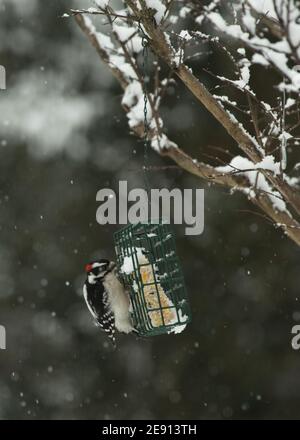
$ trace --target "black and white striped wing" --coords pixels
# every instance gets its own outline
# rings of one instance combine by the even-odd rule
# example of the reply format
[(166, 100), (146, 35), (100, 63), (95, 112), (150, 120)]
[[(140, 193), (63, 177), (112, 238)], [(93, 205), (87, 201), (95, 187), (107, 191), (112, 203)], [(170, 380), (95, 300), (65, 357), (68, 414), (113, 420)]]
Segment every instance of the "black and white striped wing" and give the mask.
[(102, 283), (90, 284), (86, 282), (83, 289), (84, 297), (88, 308), (90, 312), (96, 321), (98, 326), (105, 332), (110, 339), (113, 345), (115, 346), (115, 321), (114, 316), (109, 306), (107, 292), (106, 292)]

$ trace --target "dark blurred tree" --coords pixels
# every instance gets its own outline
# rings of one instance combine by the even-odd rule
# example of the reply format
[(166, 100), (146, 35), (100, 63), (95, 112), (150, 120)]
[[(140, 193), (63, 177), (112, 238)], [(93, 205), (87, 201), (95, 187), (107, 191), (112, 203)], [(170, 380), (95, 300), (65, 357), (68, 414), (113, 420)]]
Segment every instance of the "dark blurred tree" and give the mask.
[[(287, 239), (285, 235), (250, 210), (248, 200), (239, 192), (233, 197), (225, 190), (205, 183), (205, 232), (194, 239), (184, 236), (181, 226), (176, 227), (178, 251), (182, 261), (193, 313), (193, 323), (180, 335), (137, 340), (132, 337), (120, 337), (118, 352), (112, 353), (101, 332), (93, 325), (82, 297), (85, 262), (94, 257), (114, 256), (112, 234), (117, 229), (114, 225), (101, 226), (96, 223), (96, 192), (103, 187), (117, 188), (118, 180), (127, 179), (132, 188), (142, 186), (143, 152), (139, 142), (129, 135), (120, 104), (120, 90), (106, 67), (101, 64), (72, 21), (60, 18), (70, 6), (70, 1), (0, 0), (0, 62), (7, 70), (7, 90), (0, 92), (0, 323), (5, 326), (7, 334), (7, 350), (0, 350), (0, 419), (129, 419), (140, 418), (167, 419), (234, 419), (299, 418), (300, 354), (291, 348), (291, 326), (300, 321), (299, 290), (300, 281), (299, 248)], [(170, 137), (192, 157), (199, 157), (203, 162), (217, 150), (223, 163), (228, 163), (228, 155), (222, 151), (229, 145), (234, 156), (240, 153), (221, 126), (179, 82), (175, 89), (172, 81), (161, 109)], [(226, 75), (232, 71), (227, 57), (210, 42), (203, 46), (201, 41), (199, 58), (190, 55), (189, 65), (210, 91), (217, 83), (203, 68)], [(177, 169), (164, 169), (167, 159), (149, 151), (150, 161), (158, 169), (150, 175), (154, 187), (199, 187), (199, 178)], [(251, 66), (252, 84), (267, 101), (274, 97), (277, 74), (269, 74), (267, 82), (264, 66)], [(288, 148), (288, 165), (297, 159), (297, 149)], [(89, 0), (73, 1), (74, 7), (90, 6)], [(107, 26), (97, 19), (102, 31)], [(153, 57), (149, 51), (149, 69)], [(233, 92), (232, 100), (237, 100), (237, 93)]]

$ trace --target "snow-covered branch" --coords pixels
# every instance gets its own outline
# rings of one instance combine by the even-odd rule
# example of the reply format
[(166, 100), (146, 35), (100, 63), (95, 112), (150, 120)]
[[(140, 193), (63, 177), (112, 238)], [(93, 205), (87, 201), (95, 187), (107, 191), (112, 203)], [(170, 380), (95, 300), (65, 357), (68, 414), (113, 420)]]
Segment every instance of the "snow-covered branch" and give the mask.
[[(299, 178), (287, 175), (289, 171), (298, 169), (290, 156), (290, 151), (299, 147), (299, 138), (297, 134), (300, 124), (299, 110), (300, 72), (300, 35), (299, 12), (292, 0), (247, 0), (231, 2), (220, 0), (200, 2), (196, 0), (126, 0), (121, 10), (113, 10), (109, 0), (97, 0), (92, 8), (85, 10), (71, 10), (72, 15), (120, 84), (124, 91), (122, 103), (128, 119), (129, 129), (142, 139), (145, 135), (157, 153), (170, 157), (183, 169), (201, 178), (241, 191), (267, 214), (276, 225), (280, 225), (295, 242), (300, 245), (300, 226), (296, 218), (300, 215), (300, 195), (297, 185)], [(197, 99), (215, 118), (233, 139), (242, 153), (222, 168), (213, 164), (200, 162), (190, 157), (167, 136), (160, 108), (170, 84), (174, 85), (172, 78), (177, 76)], [(205, 49), (208, 44), (225, 55), (232, 69), (224, 72), (212, 71), (208, 73), (215, 81), (215, 90), (212, 94), (192, 70), (189, 61), (198, 55), (199, 45)], [(262, 93), (253, 78), (257, 74), (272, 74), (272, 96)], [(89, 16), (105, 16), (108, 24), (106, 32), (99, 32)], [(151, 58), (151, 63), (147, 64), (146, 56)]]

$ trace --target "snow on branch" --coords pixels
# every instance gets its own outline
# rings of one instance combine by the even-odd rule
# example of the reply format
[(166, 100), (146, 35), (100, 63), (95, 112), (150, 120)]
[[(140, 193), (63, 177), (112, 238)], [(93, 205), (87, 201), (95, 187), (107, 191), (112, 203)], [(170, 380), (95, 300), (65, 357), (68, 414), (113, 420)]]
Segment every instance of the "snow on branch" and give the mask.
[[(217, 0), (200, 2), (196, 0), (124, 0), (121, 9), (114, 9), (110, 0), (96, 0), (90, 8), (70, 11), (79, 25), (123, 89), (122, 105), (126, 113), (130, 130), (140, 137), (147, 138), (154, 150), (158, 153), (169, 157), (185, 170), (203, 179), (229, 187), (234, 190), (243, 192), (300, 246), (300, 227), (296, 218), (300, 215), (300, 193), (298, 187), (298, 177), (291, 175), (299, 170), (294, 152), (299, 148), (300, 106), (300, 29), (299, 10), (293, 0), (249, 0), (233, 1)], [(220, 167), (212, 163), (204, 163), (191, 158), (167, 136), (161, 110), (171, 85), (176, 87), (176, 76), (200, 103), (221, 124), (240, 150), (242, 156), (235, 156), (231, 162)], [(212, 68), (200, 61), (200, 67), (214, 83), (213, 92), (206, 87), (192, 69), (200, 53), (219, 52), (226, 61), (226, 68), (219, 68), (217, 62)], [(264, 85), (260, 86), (259, 75)]]
[(229, 165), (217, 167), (217, 170), (223, 173), (227, 173), (238, 174), (246, 176), (249, 182), (250, 187), (242, 190), (251, 198), (256, 198), (258, 192), (263, 192), (268, 196), (273, 206), (275, 211), (279, 211), (286, 212), (289, 216), (290, 214), (287, 209), (286, 204), (279, 192), (273, 190), (261, 171), (268, 169), (276, 174), (280, 172), (279, 164), (275, 163), (272, 156), (267, 156), (259, 163), (255, 164), (248, 159), (240, 156), (236, 156), (231, 161)]

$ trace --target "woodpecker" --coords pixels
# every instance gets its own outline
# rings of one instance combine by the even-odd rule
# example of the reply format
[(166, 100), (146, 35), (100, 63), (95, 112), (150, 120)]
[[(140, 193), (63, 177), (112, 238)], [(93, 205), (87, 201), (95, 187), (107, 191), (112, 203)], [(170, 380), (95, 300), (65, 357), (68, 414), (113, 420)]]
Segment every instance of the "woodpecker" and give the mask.
[(129, 296), (124, 287), (118, 279), (116, 269), (116, 264), (106, 259), (102, 259), (90, 263), (85, 266), (85, 270), (87, 274), (87, 278), (84, 285), (83, 290), (84, 297), (88, 308), (90, 312), (102, 330), (106, 332), (114, 347), (116, 347), (115, 328), (120, 332), (128, 334), (135, 331), (132, 325), (129, 312), (130, 306)]

